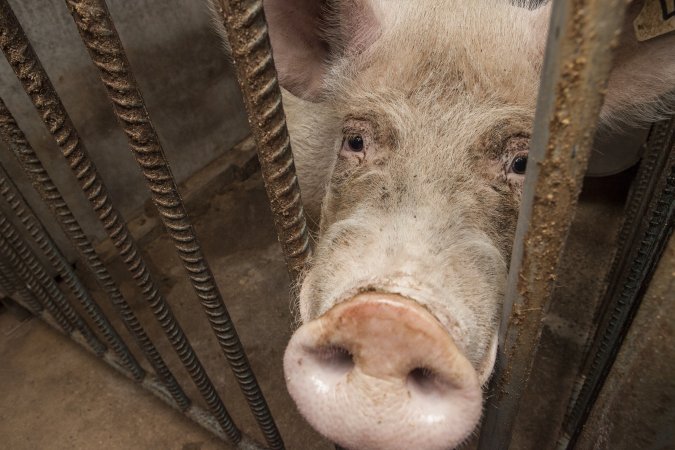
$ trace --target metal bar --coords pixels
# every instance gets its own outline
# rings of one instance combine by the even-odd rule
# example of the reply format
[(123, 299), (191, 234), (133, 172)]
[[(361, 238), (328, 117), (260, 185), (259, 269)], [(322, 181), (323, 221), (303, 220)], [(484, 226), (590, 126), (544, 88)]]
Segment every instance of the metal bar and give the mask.
[(73, 294), (78, 300), (110, 347), (115, 353), (122, 363), (131, 373), (135, 381), (140, 382), (146, 374), (99, 306), (93, 299), (47, 232), (0, 163), (0, 193), (5, 199), (18, 219), (22, 222), (26, 230), (32, 237), (57, 272), (62, 278)]
[[(101, 222), (160, 325), (203, 398), (229, 438), (235, 444), (241, 440), (241, 433), (231, 418), (199, 359), (165, 299), (153, 279), (139, 249), (109, 197), (107, 190), (75, 128), (32, 47), (6, 0), (1, 0), (2, 26), (7, 30), (6, 37), (0, 43), (9, 62), (57, 143), (78, 181), (83, 191), (91, 203)], [(84, 25), (102, 33), (94, 22)], [(115, 93), (123, 90), (123, 86), (114, 86)], [(69, 2), (68, 7), (83, 10)], [(100, 14), (94, 14), (90, 18), (99, 18)]]
[[(13, 117), (0, 97), (0, 137), (12, 152), (42, 198), (49, 206), (62, 229), (78, 251), (81, 259), (95, 276), (102, 289), (106, 292), (112, 304), (122, 319), (126, 327), (138, 344), (142, 351), (181, 409), (185, 410), (190, 406), (190, 402), (145, 331), (91, 244), (80, 225), (48, 174)], [(0, 0), (0, 45), (4, 50), (5, 36), (3, 32), (8, 29), (2, 25), (4, 3)]]
[(19, 301), (20, 301), (32, 312), (37, 315), (42, 314), (44, 310), (43, 306), (39, 302), (23, 283), (18, 280), (14, 272), (7, 263), (4, 257), (0, 259), (0, 287), (5, 290), (5, 294), (10, 297), (17, 291), (21, 299), (13, 299)]
[(19, 279), (19, 284), (24, 284), (51, 315), (64, 333), (70, 336), (74, 331), (74, 327), (67, 319), (44, 290), (40, 284), (32, 275), (30, 271), (24, 264), (10, 244), (0, 232), (0, 257), (14, 268)]
[(543, 316), (548, 307), (564, 243), (571, 224), (592, 144), (611, 64), (611, 49), (617, 38), (625, 13), (625, 0), (563, 0), (554, 2), (541, 83), (529, 160), (513, 251), (500, 331), (500, 351), (492, 384), (493, 395), (487, 407), (479, 444), (480, 449), (505, 449), (509, 447), (513, 428), (541, 335)]
[(278, 238), (282, 246), (294, 288), (298, 288), (300, 279), (311, 254), (311, 249), (304, 211), (289, 138), (284, 110), (265, 19), (262, 0), (218, 0), (220, 12), (227, 30), (228, 38), (252, 133), (256, 141), (262, 173), (274, 218)]
[(35, 279), (53, 303), (65, 317), (72, 326), (79, 331), (97, 355), (101, 355), (107, 351), (106, 346), (102, 343), (76, 310), (75, 311), (54, 281), (46, 272), (42, 264), (38, 259), (30, 247), (26, 244), (16, 228), (1, 211), (0, 213), (0, 234), (12, 247), (25, 266), (30, 271), (31, 277)]
[[(581, 385), (577, 395), (571, 401), (558, 443), (558, 449), (573, 448), (621, 347), (623, 340), (642, 301), (642, 297), (672, 231), (675, 213), (675, 118), (655, 125), (648, 140), (646, 153), (633, 186), (626, 210), (626, 220), (619, 235), (625, 245), (617, 254), (617, 263), (613, 267), (618, 273), (609, 274), (615, 280), (608, 288), (603, 303), (605, 312), (601, 317), (599, 326), (590, 346), (580, 375)], [(631, 216), (636, 211), (639, 216)]]
[(212, 272), (205, 258), (179, 193), (159, 139), (145, 107), (144, 100), (132, 73), (124, 50), (106, 5), (103, 0), (66, 0), (84, 42), (106, 88), (115, 113), (129, 140), (131, 149), (149, 186), (152, 199), (174, 244), (209, 320), (213, 330), (269, 446), (275, 449), (283, 449), (283, 443), (265, 400), (249, 364), (243, 348), (217, 286)]
[[(2, 0), (0, 8), (3, 12), (2, 17), (11, 37), (1, 44), (6, 57), (53, 136), (105, 229), (156, 318), (177, 354), (209, 408), (233, 443), (241, 441), (241, 433), (232, 420), (210, 379), (168, 304), (157, 287), (137, 246), (119, 213), (112, 204), (106, 188), (75, 128), (23, 30), (5, 0)], [(40, 84), (35, 83), (36, 78), (40, 80)]]

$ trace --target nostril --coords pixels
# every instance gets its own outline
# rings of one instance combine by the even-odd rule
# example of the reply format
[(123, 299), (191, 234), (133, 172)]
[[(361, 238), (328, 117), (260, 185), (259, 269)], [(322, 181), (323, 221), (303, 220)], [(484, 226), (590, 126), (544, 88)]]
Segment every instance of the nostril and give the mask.
[(288, 390), (303, 416), (324, 436), (346, 448), (367, 449), (452, 448), (468, 436), (479, 421), (482, 408), (482, 394), (476, 373), (471, 364), (461, 353), (445, 328), (424, 308), (407, 299), (374, 294), (363, 294), (338, 304), (319, 318), (304, 324), (293, 334), (284, 357), (284, 369)]
[(419, 367), (410, 371), (407, 377), (407, 383), (408, 387), (412, 392), (423, 395), (435, 395), (444, 388), (444, 384), (432, 370), (426, 367)]
[(335, 345), (331, 345), (312, 349), (311, 348), (310, 352), (314, 359), (323, 370), (337, 376), (350, 372), (354, 366), (354, 361), (352, 353), (344, 347)]

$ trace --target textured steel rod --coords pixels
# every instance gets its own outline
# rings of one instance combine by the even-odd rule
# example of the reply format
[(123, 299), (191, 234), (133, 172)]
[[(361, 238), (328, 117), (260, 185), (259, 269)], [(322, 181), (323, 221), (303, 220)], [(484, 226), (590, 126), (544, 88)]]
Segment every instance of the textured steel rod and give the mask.
[(55, 320), (63, 332), (70, 336), (74, 331), (74, 327), (67, 319), (33, 276), (30, 271), (24, 264), (21, 259), (9, 243), (0, 232), (0, 256), (10, 265), (14, 268), (19, 279), (19, 284), (24, 284), (34, 295)]
[[(75, 217), (48, 174), (13, 117), (0, 97), (0, 137), (14, 155), (37, 191), (50, 208), (61, 228), (77, 250), (82, 260), (94, 275), (131, 334), (159, 377), (164, 383), (179, 407), (184, 410), (190, 406), (190, 402), (145, 331), (128, 303), (124, 298)], [(7, 29), (0, 26), (0, 45), (5, 42), (5, 33)], [(2, 15), (4, 3), (0, 0), (0, 21), (5, 17)]]
[(284, 110), (265, 19), (262, 0), (218, 0), (218, 6), (226, 28), (231, 51), (248, 116), (249, 125), (256, 142), (263, 177), (274, 218), (278, 238), (282, 246), (294, 289), (298, 286), (311, 252), (310, 240), (291, 148)]
[(5, 290), (6, 295), (10, 297), (16, 292), (20, 295), (22, 303), (26, 305), (28, 310), (37, 315), (43, 314), (44, 309), (42, 305), (28, 289), (24, 283), (20, 282), (14, 272), (8, 264), (6, 259), (0, 256), (0, 287)]
[[(7, 4), (6, 0), (2, 0), (0, 8), (3, 12), (2, 19), (7, 38), (0, 42), (7, 58), (58, 145), (109, 236), (157, 320), (209, 408), (233, 443), (240, 442), (241, 433), (232, 420), (202, 364), (148, 270), (140, 250), (131, 236), (123, 219), (110, 200), (107, 190), (99, 174), (55, 90), (27, 38)], [(68, 3), (69, 7), (82, 10), (75, 5)], [(91, 23), (94, 29), (98, 31), (96, 23)], [(93, 17), (100, 17), (94, 12)]]
[(32, 277), (39, 283), (41, 287), (53, 303), (73, 326), (73, 327), (79, 331), (97, 355), (101, 355), (107, 351), (106, 346), (102, 343), (76, 310), (70, 304), (52, 278), (48, 275), (43, 266), (34, 253), (24, 240), (17, 229), (1, 211), (0, 213), (0, 233), (13, 249), (26, 267), (30, 272)]
[(611, 49), (618, 38), (626, 8), (626, 0), (572, 0), (553, 2), (552, 15), (548, 40), (527, 171), (512, 256), (499, 337), (500, 349), (492, 385), (493, 395), (487, 407), (479, 445), (480, 449), (505, 449), (509, 447), (513, 430), (539, 342), (543, 325), (542, 319), (548, 308), (556, 276), (556, 272), (576, 207), (593, 141), (612, 60)]
[(0, 193), (5, 199), (14, 213), (16, 218), (20, 220), (29, 234), (34, 240), (57, 272), (61, 276), (73, 295), (80, 303), (110, 347), (115, 353), (122, 363), (131, 373), (134, 381), (141, 381), (145, 375), (145, 371), (141, 367), (99, 306), (91, 296), (45, 229), (11, 179), (0, 162)]
[(106, 88), (115, 113), (129, 140), (130, 146), (148, 184), (153, 201), (185, 267), (223, 351), (262, 431), (269, 446), (276, 449), (283, 448), (283, 443), (265, 400), (250, 366), (236, 331), (189, 219), (157, 134), (151, 122), (140, 91), (132, 73), (122, 45), (104, 0), (66, 0), (84, 42)]

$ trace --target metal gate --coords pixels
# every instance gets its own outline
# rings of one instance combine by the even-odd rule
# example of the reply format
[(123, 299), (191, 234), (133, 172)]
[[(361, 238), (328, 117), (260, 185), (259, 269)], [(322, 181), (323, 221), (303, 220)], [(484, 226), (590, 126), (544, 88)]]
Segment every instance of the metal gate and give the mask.
[[(109, 198), (108, 191), (64, 107), (7, 0), (0, 0), (0, 47), (65, 158), (76, 179), (202, 397), (209, 410), (194, 406), (139, 321), (5, 104), (0, 98), (0, 138), (5, 141), (79, 254), (81, 263), (93, 274), (154, 371), (146, 373), (64, 257), (4, 169), (0, 166), (0, 193), (84, 309), (92, 326), (74, 309), (5, 213), (0, 216), (0, 286), (34, 313), (87, 348), (122, 373), (238, 448), (264, 448), (240, 432), (161, 292), (125, 222)], [(500, 338), (500, 352), (480, 441), (481, 449), (508, 448), (515, 421), (524, 412), (518, 407), (531, 371), (562, 250), (567, 237), (589, 157), (611, 63), (611, 47), (625, 15), (622, 0), (555, 2), (547, 47), (529, 163), (511, 266)], [(267, 448), (284, 449), (283, 441), (252, 371), (187, 213), (109, 12), (104, 0), (65, 0), (104, 86), (112, 107), (151, 192), (151, 198), (183, 264), (217, 340), (264, 435)], [(674, 120), (654, 125), (631, 196), (608, 291), (594, 340), (589, 345), (588, 357), (559, 440), (560, 449), (572, 446), (605, 379), (672, 228), (675, 187), (673, 153)], [(297, 286), (311, 249), (261, 0), (221, 0), (220, 4), (274, 219), (293, 285)]]

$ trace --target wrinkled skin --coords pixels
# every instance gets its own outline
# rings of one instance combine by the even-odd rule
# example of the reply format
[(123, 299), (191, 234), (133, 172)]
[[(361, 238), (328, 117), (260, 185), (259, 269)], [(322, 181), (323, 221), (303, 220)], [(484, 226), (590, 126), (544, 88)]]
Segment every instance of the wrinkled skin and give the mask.
[[(394, 443), (350, 436), (360, 434), (349, 421), (343, 433), (322, 423), (351, 412), (339, 410), (332, 419), (317, 417), (294, 377), (313, 352), (301, 354), (312, 339), (324, 341), (342, 319), (336, 305), (372, 311), (379, 300), (362, 300), (364, 292), (396, 297), (422, 307), (447, 332), (453, 349), (466, 359), (480, 384), (486, 384), (494, 365), (497, 328), (524, 176), (522, 162), (527, 157), (550, 8), (531, 9), (496, 0), (471, 2), (447, 0), (406, 1), (356, 0), (332, 2), (329, 10), (318, 8), (315, 0), (268, 0), (265, 5), (280, 78), (285, 89), (284, 100), (301, 188), (309, 217), (317, 232), (315, 252), (302, 281), (299, 300), (300, 337), (291, 343), (285, 364), (290, 392), (311, 424), (334, 440), (351, 448), (452, 448), (467, 438), (478, 423), (478, 415), (453, 436), (418, 445), (414, 433), (410, 441)], [(628, 31), (621, 41), (602, 116), (608, 127), (654, 119), (664, 112), (664, 94), (675, 87), (675, 39), (670, 34), (638, 46)], [(349, 344), (331, 342), (351, 354), (357, 369), (365, 363), (360, 359), (361, 343), (370, 336), (348, 336)], [(366, 403), (384, 389), (370, 372), (360, 398)], [(421, 317), (413, 306), (400, 317)], [(640, 5), (634, 5), (628, 14), (632, 20)], [(650, 74), (638, 69), (649, 63)], [(305, 331), (310, 323), (318, 331)]]

